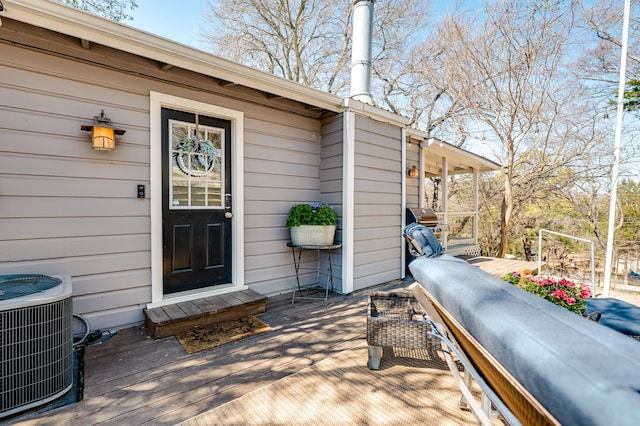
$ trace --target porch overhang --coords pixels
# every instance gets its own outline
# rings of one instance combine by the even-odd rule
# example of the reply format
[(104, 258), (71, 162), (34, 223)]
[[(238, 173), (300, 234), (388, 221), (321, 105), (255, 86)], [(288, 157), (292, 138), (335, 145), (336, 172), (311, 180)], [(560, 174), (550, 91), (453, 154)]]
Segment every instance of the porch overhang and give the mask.
[(483, 157), (462, 149), (436, 138), (429, 138), (420, 143), (425, 152), (424, 169), (425, 177), (431, 177), (442, 176), (443, 158), (447, 158), (448, 169), (446, 174), (450, 175), (471, 174), (475, 170), (482, 173), (500, 170), (501, 166), (495, 162)]

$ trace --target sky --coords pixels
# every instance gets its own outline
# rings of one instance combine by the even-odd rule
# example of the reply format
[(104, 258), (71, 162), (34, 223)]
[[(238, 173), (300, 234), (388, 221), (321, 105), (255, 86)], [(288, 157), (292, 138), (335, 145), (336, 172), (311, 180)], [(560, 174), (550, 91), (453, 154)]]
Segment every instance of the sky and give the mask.
[(203, 48), (200, 35), (202, 25), (209, 2), (208, 0), (182, 0), (178, 2), (174, 0), (137, 0), (138, 7), (132, 12), (128, 12), (134, 19), (123, 22), (128, 25), (177, 42), (198, 48)]
[[(128, 14), (133, 15), (133, 20), (129, 20), (124, 23), (147, 32), (184, 44), (201, 49), (205, 48), (201, 34), (205, 20), (205, 14), (208, 9), (209, 0), (182, 0), (178, 2), (174, 0), (137, 0), (138, 7)], [(448, 8), (453, 7), (454, 1), (448, 0), (432, 0), (431, 4), (435, 13), (441, 12)], [(464, 0), (463, 4), (467, 7), (477, 7), (479, 0)]]

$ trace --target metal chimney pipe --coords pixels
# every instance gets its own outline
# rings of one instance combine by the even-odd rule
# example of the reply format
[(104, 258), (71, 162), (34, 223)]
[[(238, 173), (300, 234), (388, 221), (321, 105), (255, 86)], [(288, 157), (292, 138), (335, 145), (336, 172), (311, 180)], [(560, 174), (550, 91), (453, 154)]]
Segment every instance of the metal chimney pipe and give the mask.
[(351, 70), (351, 92), (350, 97), (356, 100), (370, 104), (374, 104), (371, 95), (371, 69), (373, 24), (374, 8), (374, 0), (354, 0), (352, 53)]

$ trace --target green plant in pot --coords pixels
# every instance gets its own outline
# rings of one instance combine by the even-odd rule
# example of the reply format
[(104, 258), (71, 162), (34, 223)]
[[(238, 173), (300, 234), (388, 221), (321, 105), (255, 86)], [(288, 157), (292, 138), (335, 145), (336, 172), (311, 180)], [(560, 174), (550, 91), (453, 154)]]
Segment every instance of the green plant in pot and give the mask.
[(286, 226), (290, 228), (292, 245), (301, 246), (325, 246), (333, 244), (337, 222), (337, 215), (332, 207), (324, 204), (303, 204), (295, 204), (289, 209)]

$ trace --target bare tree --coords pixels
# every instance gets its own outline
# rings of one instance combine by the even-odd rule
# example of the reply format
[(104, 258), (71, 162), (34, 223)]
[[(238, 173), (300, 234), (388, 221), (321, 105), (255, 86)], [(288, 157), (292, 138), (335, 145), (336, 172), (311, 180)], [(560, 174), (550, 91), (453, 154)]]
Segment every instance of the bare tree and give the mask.
[(126, 13), (128, 9), (134, 10), (137, 6), (136, 0), (55, 0), (58, 2), (64, 4), (99, 15), (117, 22), (127, 20), (134, 19)]
[[(588, 30), (588, 34), (594, 37), (587, 51), (581, 56), (579, 64), (583, 77), (602, 83), (603, 94), (608, 97), (612, 97), (617, 87), (619, 79), (620, 51), (621, 46), (623, 11), (624, 2), (620, 1), (605, 0), (591, 3), (590, 6), (585, 7), (583, 12), (584, 22), (583, 26)], [(640, 18), (632, 7), (630, 18), (629, 38), (628, 42), (627, 69), (628, 74), (636, 78), (640, 77)]]
[[(352, 7), (353, 0), (227, 0), (210, 3), (208, 16), (209, 22), (205, 35), (212, 52), (227, 58), (321, 90), (346, 96), (350, 78)], [(416, 34), (427, 17), (428, 1), (389, 0), (375, 2), (373, 54), (374, 99), (394, 111), (406, 110), (404, 103), (396, 99), (401, 87), (405, 83), (406, 68), (412, 44), (418, 40)]]
[(568, 70), (568, 52), (577, 46), (571, 44), (575, 18), (573, 4), (560, 1), (538, 0), (523, 2), (498, 0), (486, 4), (481, 20), (458, 15), (442, 22), (439, 32), (442, 36), (442, 69), (433, 85), (440, 85), (457, 110), (445, 118), (463, 135), (473, 135), (480, 128), (487, 131), (497, 143), (493, 152), (503, 165), (503, 193), (500, 218), (500, 243), (497, 255), (503, 258), (507, 252), (512, 221), (518, 214), (518, 209), (530, 202), (544, 201), (550, 187), (549, 182), (555, 182), (554, 190), (560, 190), (572, 183), (560, 178), (562, 170), (585, 165), (580, 161), (597, 141), (596, 121), (597, 117), (589, 95)]

